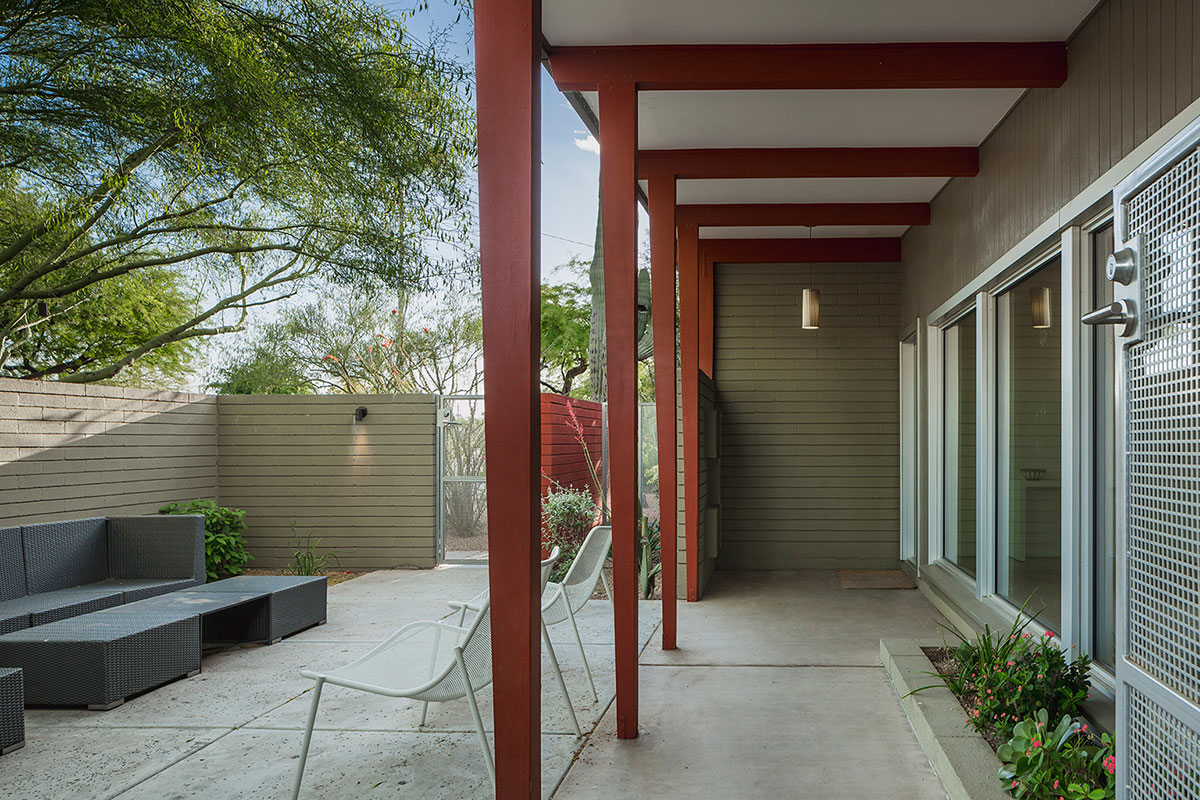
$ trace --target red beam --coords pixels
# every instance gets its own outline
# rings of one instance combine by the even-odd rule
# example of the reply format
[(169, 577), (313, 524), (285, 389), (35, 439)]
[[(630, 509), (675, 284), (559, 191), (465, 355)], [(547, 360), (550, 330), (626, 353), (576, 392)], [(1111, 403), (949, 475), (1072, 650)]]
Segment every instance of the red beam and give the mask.
[(599, 87), (601, 159), (600, 170), (604, 264), (610, 475), (613, 539), (612, 545), (615, 640), (617, 736), (623, 739), (636, 738), (638, 731), (638, 618), (636, 577), (637, 425), (636, 365), (637, 201), (636, 165), (637, 143), (637, 91), (632, 83), (604, 84)]
[(715, 263), (794, 263), (810, 261), (820, 263), (899, 262), (901, 258), (901, 240), (897, 238), (799, 238), (795, 239), (707, 239), (702, 241), (709, 258)]
[(699, 519), (698, 492), (699, 426), (699, 281), (700, 277), (698, 231), (695, 226), (680, 226), (678, 232), (681, 395), (683, 449), (684, 519), (686, 582), (686, 595), (689, 603), (699, 599), (698, 541)]
[(808, 44), (782, 45), (679, 45), (564, 47), (551, 49), (549, 66), (560, 91), (594, 91), (602, 82), (625, 81), (643, 90), (816, 90), (845, 89), (1014, 88), (1045, 88), (1061, 86), (1067, 77), (1067, 49), (1064, 42)]
[(676, 291), (676, 181), (672, 176), (657, 175), (650, 178), (648, 188), (654, 351), (654, 367), (659, 474), (660, 542), (662, 597), (662, 650), (674, 650), (677, 641), (677, 510), (676, 395)]
[(886, 148), (748, 148), (644, 150), (639, 153), (639, 177), (644, 179), (653, 174), (672, 174), (681, 179), (794, 178), (817, 177), (975, 177), (979, 170), (978, 149), (974, 147)]
[(724, 226), (833, 226), (856, 225), (927, 225), (930, 220), (930, 207), (928, 203), (845, 203), (799, 204), (778, 203), (774, 204), (704, 204), (679, 206), (677, 212), (678, 223), (703, 227)]
[(496, 783), (496, 796), (508, 800), (541, 798), (540, 510), (539, 373), (540, 327), (540, 0), (495, 0), (479, 4), (475, 17), (480, 225), (485, 401), (489, 414), (485, 432), (488, 500), (487, 505), (491, 607)]

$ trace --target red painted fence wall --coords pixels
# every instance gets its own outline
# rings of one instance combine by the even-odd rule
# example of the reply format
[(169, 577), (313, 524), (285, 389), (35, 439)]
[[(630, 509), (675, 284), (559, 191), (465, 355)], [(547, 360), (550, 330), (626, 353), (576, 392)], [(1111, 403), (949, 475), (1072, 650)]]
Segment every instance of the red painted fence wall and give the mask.
[(555, 483), (567, 487), (591, 490), (596, 495), (582, 447), (578, 439), (570, 413), (572, 409), (579, 424), (595, 465), (599, 470), (602, 451), (602, 412), (600, 403), (550, 394), (541, 394), (541, 490), (543, 498)]

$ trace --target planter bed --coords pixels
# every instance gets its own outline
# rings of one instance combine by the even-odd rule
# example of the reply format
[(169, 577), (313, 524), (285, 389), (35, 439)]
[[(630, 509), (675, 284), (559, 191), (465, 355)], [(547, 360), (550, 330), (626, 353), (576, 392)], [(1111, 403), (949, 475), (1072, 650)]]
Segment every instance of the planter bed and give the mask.
[[(988, 742), (966, 723), (966, 713), (957, 696), (933, 674), (937, 670), (922, 648), (942, 648), (945, 644), (939, 640), (882, 639), (880, 643), (881, 659), (920, 742), (951, 800), (1012, 800), (996, 776), (1001, 764)], [(912, 690), (931, 685), (935, 686), (911, 696)]]

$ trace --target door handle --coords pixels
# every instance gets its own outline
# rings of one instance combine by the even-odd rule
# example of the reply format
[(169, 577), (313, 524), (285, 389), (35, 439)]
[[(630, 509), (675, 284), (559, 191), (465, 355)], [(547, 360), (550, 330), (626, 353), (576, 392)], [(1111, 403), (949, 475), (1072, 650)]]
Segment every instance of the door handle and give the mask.
[(1133, 302), (1127, 299), (1122, 299), (1083, 315), (1081, 322), (1088, 325), (1122, 325), (1123, 329), (1120, 335), (1129, 337), (1137, 327), (1137, 317)]

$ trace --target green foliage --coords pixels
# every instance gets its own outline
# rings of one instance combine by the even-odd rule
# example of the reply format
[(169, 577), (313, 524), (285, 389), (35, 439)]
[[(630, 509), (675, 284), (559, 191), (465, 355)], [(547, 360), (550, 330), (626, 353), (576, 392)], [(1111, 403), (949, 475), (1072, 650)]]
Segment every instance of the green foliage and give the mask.
[(551, 547), (556, 546), (561, 547), (561, 555), (551, 576), (552, 581), (561, 581), (576, 555), (587, 533), (595, 523), (597, 516), (597, 508), (589, 491), (569, 488), (552, 488), (542, 500), (542, 518), (544, 542)]
[(0, 225), (0, 350), (13, 350), (32, 327), (41, 327), (73, 305), (97, 318), (115, 316), (97, 293), (104, 283), (143, 272), (156, 288), (166, 269), (192, 291), (186, 303), (174, 302), (169, 281), (161, 298), (172, 314), (156, 309), (105, 352), (87, 349), (87, 339), (26, 369), (6, 355), (0, 363), (76, 382), (110, 379), (136, 361), (174, 343), (243, 329), (248, 309), (288, 296), (315, 277), (341, 285), (404, 287), (421, 285), (441, 266), (425, 255), (434, 241), (462, 247), (469, 235), (474, 132), (465, 71), (408, 38), (401, 24), (372, 3), (325, 0), (145, 0), (58, 2), (14, 0), (0, 18), (0, 183), (31, 198), (24, 207), (8, 206)]
[(253, 558), (247, 551), (244, 536), (246, 511), (217, 505), (213, 500), (197, 499), (186, 503), (171, 503), (159, 509), (159, 514), (202, 515), (205, 519), (205, 529), (206, 569), (208, 580), (212, 581), (241, 574), (247, 561)]
[(316, 576), (321, 574), (331, 560), (338, 561), (337, 554), (333, 551), (318, 552), (322, 539), (311, 540), (311, 532), (302, 543), (296, 532), (296, 523), (293, 519), (289, 524), (293, 537), (294, 545), (293, 556), (294, 562), (292, 566), (288, 568), (288, 573), (299, 576)]
[(307, 393), (469, 393), (478, 389), (481, 378), (482, 333), (481, 318), (473, 296), (461, 294), (461, 287), (456, 287), (421, 310), (428, 323), (413, 320), (413, 299), (373, 291), (329, 290), (320, 301), (284, 310), (277, 319), (258, 328), (253, 342), (216, 371), (211, 386), (222, 394), (292, 393), (296, 387)]
[(548, 391), (562, 395), (570, 395), (577, 379), (586, 373), (588, 368), (588, 343), (591, 312), (588, 300), (589, 289), (572, 283), (541, 286), (541, 383)]
[(1077, 715), (1088, 696), (1090, 659), (1084, 653), (1071, 662), (1053, 640), (1051, 632), (1037, 638), (1027, 630), (1030, 620), (1020, 613), (1007, 633), (993, 633), (988, 626), (976, 640), (969, 640), (955, 633), (961, 643), (952, 651), (960, 668), (957, 672), (940, 676), (956, 694), (970, 699), (972, 706), (967, 720), (976, 730), (993, 733), (999, 739), (1008, 739), (1018, 721), (1032, 716), (1041, 708), (1054, 718)]
[(1018, 722), (1009, 741), (998, 748), (997, 755), (1003, 763), (997, 774), (1013, 797), (1035, 800), (1103, 800), (1114, 797), (1115, 770), (1114, 741), (1107, 733), (1103, 735), (1098, 744), (1086, 741), (1082, 733), (1088, 727), (1065, 714), (1054, 730), (1048, 725), (1050, 717), (1046, 709), (1038, 709), (1033, 715)]
[(643, 599), (652, 599), (654, 590), (655, 578), (662, 570), (660, 537), (660, 526), (658, 520), (651, 520), (642, 515), (639, 524), (639, 545), (636, 551), (639, 590)]
[(294, 395), (315, 393), (312, 382), (304, 372), (303, 365), (289, 353), (267, 341), (258, 341), (241, 350), (227, 363), (218, 369), (213, 381), (207, 386), (210, 390), (223, 395), (278, 394)]

